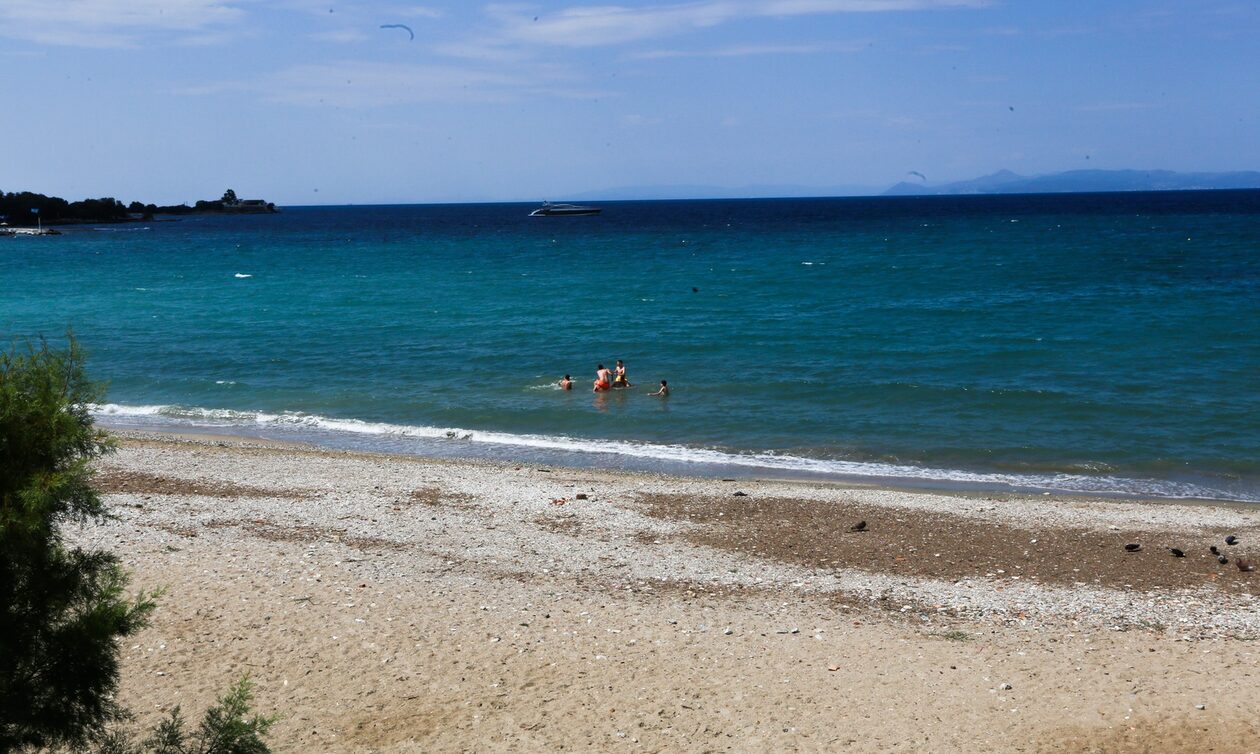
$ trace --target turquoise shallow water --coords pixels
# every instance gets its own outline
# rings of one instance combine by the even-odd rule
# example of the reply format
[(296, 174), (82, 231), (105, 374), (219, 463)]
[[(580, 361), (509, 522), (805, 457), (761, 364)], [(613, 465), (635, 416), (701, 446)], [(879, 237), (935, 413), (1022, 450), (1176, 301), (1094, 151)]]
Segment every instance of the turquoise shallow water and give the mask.
[[(60, 238), (0, 239), (0, 332), (60, 337), (69, 324), (89, 351), (91, 371), (111, 385), (101, 419), (114, 425), (217, 427), (360, 448), (716, 473), (870, 476), (913, 483), (1260, 500), (1260, 191), (1160, 194), (608, 203), (598, 218), (528, 218), (528, 205), (287, 208), (273, 217), (188, 217), (177, 221), (67, 230)], [(596, 363), (625, 358), (635, 389), (602, 397), (588, 392)], [(664, 377), (675, 391), (667, 401), (645, 395)], [(552, 386), (567, 371), (579, 388), (567, 394)]]

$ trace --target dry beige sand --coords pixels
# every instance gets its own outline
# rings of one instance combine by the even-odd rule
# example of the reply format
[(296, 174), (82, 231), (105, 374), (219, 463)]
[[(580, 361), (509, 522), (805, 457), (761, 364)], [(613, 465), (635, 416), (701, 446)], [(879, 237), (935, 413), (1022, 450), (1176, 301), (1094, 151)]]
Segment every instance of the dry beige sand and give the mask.
[[(1239, 572), (1235, 561), (1260, 554), (1260, 512), (1244, 507), (987, 495), (951, 495), (780, 482), (736, 482), (355, 454), (223, 440), (133, 436), (100, 464), (98, 480), (119, 520), (79, 531), (78, 541), (119, 551), (139, 588), (167, 587), (150, 628), (126, 646), (121, 700), (149, 724), (175, 703), (194, 715), (243, 673), (254, 679), (257, 709), (283, 715), (269, 740), (280, 752), (727, 752), (1074, 752), (1260, 752), (1260, 572)], [(1232, 562), (1221, 566), (1206, 550), (1215, 543)], [(1243, 540), (1236, 548), (1222, 544), (1227, 532)]]

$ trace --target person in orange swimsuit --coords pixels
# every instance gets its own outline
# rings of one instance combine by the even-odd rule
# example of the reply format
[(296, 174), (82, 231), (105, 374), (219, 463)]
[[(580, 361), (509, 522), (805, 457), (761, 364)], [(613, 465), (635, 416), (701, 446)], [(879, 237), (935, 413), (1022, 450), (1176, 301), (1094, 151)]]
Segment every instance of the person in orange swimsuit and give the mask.
[(611, 387), (611, 382), (612, 378), (611, 371), (606, 368), (603, 364), (599, 364), (597, 368), (597, 376), (593, 383), (593, 392), (608, 391)]

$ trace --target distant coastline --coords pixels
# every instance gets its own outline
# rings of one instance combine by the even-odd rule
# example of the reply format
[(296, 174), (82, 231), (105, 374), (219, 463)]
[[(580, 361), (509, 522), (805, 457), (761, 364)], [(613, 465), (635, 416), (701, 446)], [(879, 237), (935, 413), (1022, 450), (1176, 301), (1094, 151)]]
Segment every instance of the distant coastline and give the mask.
[(1021, 176), (1006, 169), (987, 176), (933, 186), (926, 182), (904, 181), (883, 192), (882, 196), (1076, 193), (1216, 190), (1260, 188), (1260, 172), (1250, 171), (1188, 173), (1162, 170), (1076, 170), (1036, 176)]
[(1164, 170), (1077, 170), (1028, 176), (1001, 170), (987, 176), (938, 184), (918, 171), (908, 171), (903, 181), (892, 186), (864, 185), (841, 183), (818, 185), (784, 184), (748, 184), (739, 186), (689, 185), (638, 185), (574, 192), (592, 201), (790, 198), (1020, 194), (1182, 191), (1236, 189), (1260, 189), (1260, 171), (1200, 172), (1183, 172)]
[(231, 188), (216, 200), (197, 200), (193, 206), (186, 204), (161, 206), (134, 201), (126, 205), (112, 197), (71, 202), (62, 198), (30, 192), (0, 193), (0, 227), (21, 227), (34, 224), (55, 225), (119, 223), (150, 220), (159, 215), (226, 214), (270, 214), (278, 211), (273, 203), (260, 199), (239, 199)]

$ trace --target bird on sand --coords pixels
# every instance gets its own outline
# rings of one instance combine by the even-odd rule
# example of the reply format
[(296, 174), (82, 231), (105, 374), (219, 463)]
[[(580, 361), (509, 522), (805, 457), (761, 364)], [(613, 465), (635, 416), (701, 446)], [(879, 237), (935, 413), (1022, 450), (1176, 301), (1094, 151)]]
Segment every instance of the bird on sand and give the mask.
[(1124, 548), (1127, 552), (1136, 552), (1140, 551), (1141, 547), (1141, 543), (1131, 543), (1125, 545)]
[(1228, 564), (1229, 563), (1229, 559), (1227, 557), (1223, 556), (1219, 556), (1218, 558), (1218, 562), (1222, 565)]
[(1235, 535), (1230, 535), (1225, 538), (1225, 543), (1231, 546), (1239, 544), (1239, 540)]
[(867, 522), (864, 520), (862, 520), (850, 527), (849, 532), (861, 532), (866, 531), (867, 527)]
[(1213, 545), (1208, 548), (1212, 554), (1219, 556), (1220, 552), (1218, 546)]
[(1184, 558), (1186, 553), (1178, 548), (1173, 547), (1168, 549), (1172, 555), (1177, 558)]

